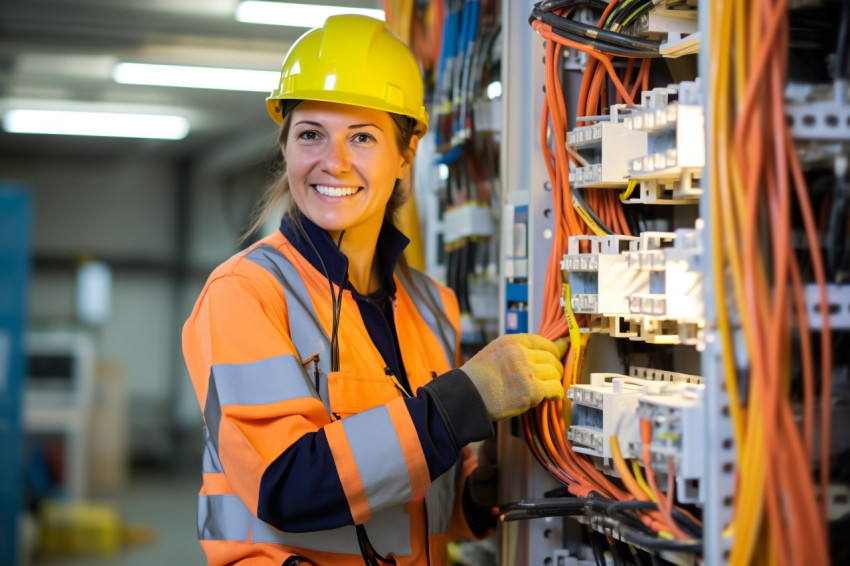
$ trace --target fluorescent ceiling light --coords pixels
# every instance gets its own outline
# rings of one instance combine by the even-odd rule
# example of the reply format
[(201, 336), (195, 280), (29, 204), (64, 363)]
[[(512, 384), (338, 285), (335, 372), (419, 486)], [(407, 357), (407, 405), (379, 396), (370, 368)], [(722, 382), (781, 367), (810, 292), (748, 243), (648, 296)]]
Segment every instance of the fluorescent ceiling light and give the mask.
[(238, 91), (271, 92), (277, 85), (280, 72), (207, 67), (165, 65), (122, 62), (115, 65), (112, 72), (113, 79), (118, 83), (127, 84), (230, 90)]
[(386, 19), (384, 11), (379, 9), (372, 9), (297, 3), (244, 0), (237, 5), (235, 13), (236, 19), (241, 22), (311, 28), (322, 26), (329, 16), (339, 14), (352, 14), (365, 15), (382, 20)]
[(7, 132), (18, 133), (142, 138), (166, 139), (176, 140), (185, 138), (189, 131), (189, 122), (183, 116), (147, 114), (21, 109), (12, 109), (4, 115), (3, 126)]

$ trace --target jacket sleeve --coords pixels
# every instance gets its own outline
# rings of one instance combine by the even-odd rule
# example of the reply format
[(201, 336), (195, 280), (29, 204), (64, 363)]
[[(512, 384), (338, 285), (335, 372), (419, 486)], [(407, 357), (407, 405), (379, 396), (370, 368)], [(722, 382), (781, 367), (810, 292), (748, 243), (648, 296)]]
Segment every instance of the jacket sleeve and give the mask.
[(212, 277), (183, 328), (184, 354), (210, 437), (220, 463), (224, 482), (258, 517), (281, 530), (295, 532), (322, 530), (366, 521), (377, 511), (404, 503), (424, 493), (432, 481), (455, 463), (464, 444), (493, 434), (489, 421), (459, 436), (446, 421), (445, 409), (431, 392), (420, 390), (415, 398), (394, 401), (332, 423), (292, 345), (285, 298), (279, 285), (259, 267), (244, 261), (240, 273), (228, 272)]
[[(471, 381), (462, 370), (456, 369), (449, 372), (450, 378), (438, 377), (427, 386), (438, 399), (450, 432), (476, 429), (481, 418), (489, 420), (484, 403)], [(458, 441), (463, 446), (461, 468), (456, 489), (456, 497), (448, 540), (473, 539), (481, 540), (490, 535), (495, 527), (496, 521), (490, 510), (476, 504), (469, 498), (468, 487), (469, 476), (476, 469), (478, 462), (476, 455), (469, 448), (467, 444), (483, 438), (478, 437), (470, 439), (464, 438)], [(446, 315), (456, 329), (455, 354), (454, 367), (458, 368), (465, 362), (461, 348), (460, 311), (457, 299), (453, 290), (447, 287), (439, 286)], [(492, 430), (485, 438), (490, 438), (494, 435)], [(483, 415), (478, 411), (484, 407)], [(467, 406), (473, 410), (466, 411)]]

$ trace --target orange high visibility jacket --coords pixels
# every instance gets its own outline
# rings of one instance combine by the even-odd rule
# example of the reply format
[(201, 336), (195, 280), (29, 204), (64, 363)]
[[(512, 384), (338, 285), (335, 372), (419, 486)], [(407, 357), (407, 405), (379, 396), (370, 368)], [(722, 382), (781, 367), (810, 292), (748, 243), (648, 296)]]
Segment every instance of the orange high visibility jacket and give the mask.
[[(326, 233), (301, 216), (306, 233), (297, 231), (285, 220), (279, 231), (229, 259), (211, 274), (183, 330), (184, 355), (204, 417), (206, 440), (198, 516), (199, 538), (209, 564), (297, 564), (300, 556), (314, 564), (363, 565), (354, 525), (363, 525), (377, 553), (395, 558), (398, 565), (446, 564), (446, 541), (474, 536), (462, 507), (461, 487), (476, 464), (465, 444), (492, 436), (492, 427), (480, 396), (464, 372), (452, 369), (459, 363), (459, 310), (453, 293), (415, 270), (388, 272), (392, 289), (397, 352), (412, 396), (402, 391), (401, 382), (376, 346), (364, 320), (374, 317), (366, 300), (348, 285), (342, 293), (339, 327), (339, 371), (330, 371), (333, 310), (328, 276), (337, 290), (348, 264)], [(379, 241), (403, 236), (387, 223)], [(403, 246), (389, 254), (392, 265)]]

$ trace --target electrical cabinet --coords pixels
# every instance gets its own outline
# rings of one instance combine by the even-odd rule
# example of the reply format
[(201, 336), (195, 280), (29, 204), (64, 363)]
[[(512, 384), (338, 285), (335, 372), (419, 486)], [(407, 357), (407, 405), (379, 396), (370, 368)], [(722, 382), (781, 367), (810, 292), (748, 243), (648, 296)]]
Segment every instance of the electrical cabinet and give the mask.
[[(842, 536), (850, 517), (841, 499), (848, 489), (846, 432), (850, 363), (840, 351), (850, 338), (848, 195), (850, 5), (825, 0), (781, 3), (693, 0), (507, 3), (502, 3), (502, 76), (500, 313), (501, 333), (530, 331), (569, 337), (574, 351), (567, 359), (566, 401), (534, 410), (500, 429), (501, 501), (510, 502), (502, 530), (502, 565), (574, 564), (635, 561), (625, 547), (674, 564), (747, 564), (782, 553), (790, 563), (844, 563), (849, 555)], [(612, 517), (623, 508), (637, 509), (642, 495), (658, 499), (658, 514), (628, 514), (663, 535), (642, 539)], [(675, 502), (662, 514), (667, 496)]]

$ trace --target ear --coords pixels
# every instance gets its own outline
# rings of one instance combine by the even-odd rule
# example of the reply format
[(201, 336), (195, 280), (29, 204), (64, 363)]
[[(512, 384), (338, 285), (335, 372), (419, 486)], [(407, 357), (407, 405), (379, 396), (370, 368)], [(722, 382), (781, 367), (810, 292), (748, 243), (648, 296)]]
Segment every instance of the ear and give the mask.
[(402, 179), (406, 177), (412, 165), (418, 148), (419, 136), (413, 135), (411, 138), (407, 151), (401, 157), (399, 170), (397, 178)]

